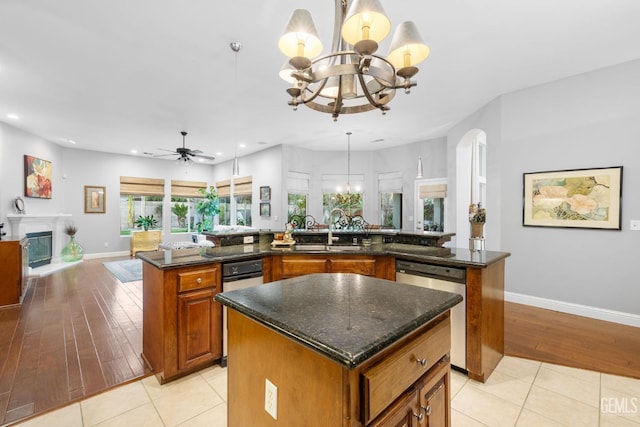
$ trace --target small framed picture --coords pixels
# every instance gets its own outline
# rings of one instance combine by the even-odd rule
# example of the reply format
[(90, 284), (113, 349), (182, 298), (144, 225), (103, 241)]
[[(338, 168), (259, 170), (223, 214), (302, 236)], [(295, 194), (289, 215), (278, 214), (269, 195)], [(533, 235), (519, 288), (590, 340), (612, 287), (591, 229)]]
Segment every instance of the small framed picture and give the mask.
[(270, 186), (261, 186), (260, 189), (260, 200), (263, 201), (270, 201), (271, 191)]
[(106, 213), (105, 207), (106, 187), (102, 186), (84, 186), (84, 213)]
[(268, 202), (263, 202), (261, 203), (260, 204), (260, 216), (263, 217), (268, 217), (271, 215), (270, 212), (270, 203)]

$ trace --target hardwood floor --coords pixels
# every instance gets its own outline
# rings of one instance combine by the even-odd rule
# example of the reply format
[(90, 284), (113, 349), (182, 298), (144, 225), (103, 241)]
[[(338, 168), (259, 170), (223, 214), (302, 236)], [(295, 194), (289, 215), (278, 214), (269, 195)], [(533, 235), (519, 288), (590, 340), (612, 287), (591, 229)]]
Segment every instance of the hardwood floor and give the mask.
[(535, 360), (640, 379), (640, 328), (542, 309), (526, 305), (505, 302), (505, 354)]
[[(118, 258), (86, 260), (75, 266), (32, 281), (22, 306), (0, 309), (0, 425), (41, 413), (147, 375), (140, 356), (142, 348), (142, 281), (121, 283), (104, 268), (102, 261), (112, 261)], [(510, 355), (631, 377), (640, 378), (640, 329), (511, 303), (505, 303), (505, 352)]]
[(9, 423), (100, 392), (143, 376), (145, 372), (140, 355), (142, 347), (142, 281), (121, 283), (102, 266), (103, 259), (93, 259), (42, 278), (32, 279), (21, 307), (0, 309), (0, 424)]

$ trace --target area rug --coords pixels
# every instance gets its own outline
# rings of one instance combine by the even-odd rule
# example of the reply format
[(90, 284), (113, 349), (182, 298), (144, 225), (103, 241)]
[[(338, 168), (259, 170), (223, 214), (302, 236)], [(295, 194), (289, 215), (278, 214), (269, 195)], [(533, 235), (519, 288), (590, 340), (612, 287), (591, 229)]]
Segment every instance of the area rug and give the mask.
[(128, 260), (109, 262), (104, 262), (103, 265), (120, 281), (124, 283), (127, 282), (142, 280), (142, 261), (138, 258), (133, 260)]

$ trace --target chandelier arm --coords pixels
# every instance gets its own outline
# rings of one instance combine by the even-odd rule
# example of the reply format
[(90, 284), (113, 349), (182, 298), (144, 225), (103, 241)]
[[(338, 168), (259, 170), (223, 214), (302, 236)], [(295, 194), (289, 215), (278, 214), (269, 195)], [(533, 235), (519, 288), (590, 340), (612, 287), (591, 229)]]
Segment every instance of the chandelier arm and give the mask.
[(381, 104), (374, 100), (365, 84), (364, 78), (362, 74), (358, 74), (358, 78), (360, 82), (363, 92), (365, 96), (371, 105), (384, 111), (384, 104)]

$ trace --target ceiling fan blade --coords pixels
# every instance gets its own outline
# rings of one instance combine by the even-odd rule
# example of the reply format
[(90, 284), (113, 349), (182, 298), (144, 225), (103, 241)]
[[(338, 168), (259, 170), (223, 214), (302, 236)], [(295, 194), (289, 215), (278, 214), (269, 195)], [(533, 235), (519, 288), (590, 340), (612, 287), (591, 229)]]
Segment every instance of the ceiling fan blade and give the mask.
[(202, 154), (203, 152), (201, 150), (197, 149), (195, 150), (189, 150), (190, 153), (195, 154)]
[(157, 148), (157, 150), (164, 151), (172, 153), (177, 154), (176, 151), (172, 150), (169, 150), (161, 148)]
[(172, 156), (179, 155), (176, 153), (171, 152), (170, 154), (159, 154), (151, 156), (153, 157), (163, 157)]
[(205, 155), (201, 154), (195, 154), (192, 156), (199, 158), (209, 160), (215, 160), (215, 157)]

